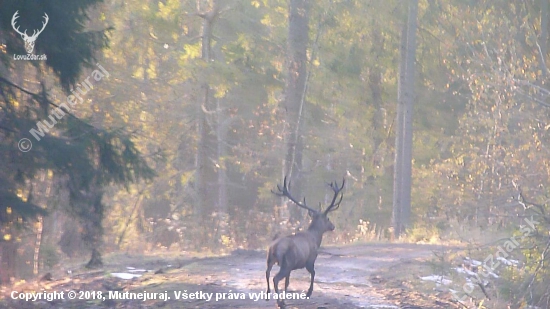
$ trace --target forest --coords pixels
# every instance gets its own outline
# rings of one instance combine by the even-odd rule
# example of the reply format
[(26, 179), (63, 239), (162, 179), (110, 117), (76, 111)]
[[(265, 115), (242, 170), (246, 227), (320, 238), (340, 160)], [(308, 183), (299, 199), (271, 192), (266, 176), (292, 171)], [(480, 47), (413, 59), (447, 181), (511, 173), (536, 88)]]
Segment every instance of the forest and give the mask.
[[(296, 308), (372, 308), (383, 303), (390, 308), (517, 308), (550, 308), (550, 139), (549, 0), (410, 0), (404, 1), (314, 0), (71, 0), (0, 0), (0, 308), (57, 308), (59, 303), (36, 303), (10, 297), (11, 291), (78, 289), (68, 285), (87, 278), (89, 282), (79, 290), (119, 289), (143, 292), (145, 281), (164, 275), (161, 291), (199, 290), (211, 283), (209, 292), (265, 291), (265, 250), (279, 237), (306, 230), (317, 214), (330, 214), (331, 226), (322, 241), (313, 298), (287, 301)], [(275, 308), (275, 302), (233, 301), (188, 303), (184, 308)], [(129, 280), (114, 277), (114, 265), (158, 270)], [(74, 308), (132, 308), (136, 304), (117, 301), (113, 304), (80, 302)], [(308, 289), (310, 275), (304, 270), (291, 277), (290, 290)], [(361, 303), (350, 298), (364, 299), (378, 287), (380, 303)], [(329, 271), (333, 257), (335, 269), (361, 273), (361, 280)], [(226, 262), (241, 270), (223, 277)], [(347, 286), (348, 295), (331, 291), (336, 286)], [(183, 308), (181, 303), (168, 302), (167, 308)]]

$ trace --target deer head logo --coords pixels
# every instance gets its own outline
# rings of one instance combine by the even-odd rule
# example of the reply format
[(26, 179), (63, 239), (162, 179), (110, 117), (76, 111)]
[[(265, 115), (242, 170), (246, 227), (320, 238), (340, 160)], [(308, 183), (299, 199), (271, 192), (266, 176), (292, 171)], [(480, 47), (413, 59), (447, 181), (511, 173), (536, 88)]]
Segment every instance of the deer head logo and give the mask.
[(27, 29), (23, 32), (19, 31), (19, 26), (16, 27), (16, 19), (20, 17), (19, 15), (18, 17), (18, 11), (16, 11), (13, 16), (12, 19), (11, 24), (13, 28), (16, 32), (20, 34), (25, 43), (25, 48), (28, 54), (32, 53), (35, 45), (35, 42), (40, 33), (43, 31), (47, 24), (49, 20), (49, 17), (45, 12), (43, 17), (45, 20), (42, 24), (42, 29), (38, 30), (33, 30), (33, 34), (30, 36), (26, 34)]

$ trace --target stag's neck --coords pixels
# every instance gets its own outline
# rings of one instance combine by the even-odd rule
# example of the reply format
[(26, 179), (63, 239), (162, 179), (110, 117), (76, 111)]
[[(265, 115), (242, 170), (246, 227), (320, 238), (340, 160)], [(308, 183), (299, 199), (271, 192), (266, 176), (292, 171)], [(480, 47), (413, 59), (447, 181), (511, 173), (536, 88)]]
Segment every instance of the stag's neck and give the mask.
[(316, 228), (312, 225), (310, 225), (308, 229), (308, 232), (312, 235), (316, 242), (317, 248), (319, 248), (321, 244), (324, 232), (321, 231)]

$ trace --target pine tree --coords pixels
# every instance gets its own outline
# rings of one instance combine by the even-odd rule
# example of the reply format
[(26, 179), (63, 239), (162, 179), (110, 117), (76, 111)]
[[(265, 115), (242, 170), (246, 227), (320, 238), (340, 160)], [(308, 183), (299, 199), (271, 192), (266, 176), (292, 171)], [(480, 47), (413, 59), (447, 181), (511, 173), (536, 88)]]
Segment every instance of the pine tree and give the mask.
[[(77, 87), (82, 74), (92, 68), (97, 69), (97, 55), (107, 44), (106, 30), (88, 31), (85, 23), (90, 20), (89, 13), (101, 3), (96, 0), (79, 0), (70, 2), (58, 1), (38, 2), (30, 1), (0, 1), (0, 42), (5, 42), (0, 48), (0, 160), (3, 164), (0, 170), (0, 227), (5, 243), (13, 242), (12, 228), (18, 221), (22, 227), (27, 221), (47, 213), (48, 209), (32, 203), (32, 191), (29, 186), (35, 176), (42, 171), (51, 171), (58, 179), (63, 179), (64, 189), (68, 190), (70, 199), (66, 206), (69, 213), (82, 222), (84, 228), (83, 239), (93, 253), (89, 266), (101, 265), (99, 250), (102, 230), (101, 225), (105, 207), (102, 203), (103, 188), (111, 184), (127, 185), (140, 179), (149, 179), (154, 176), (154, 172), (135, 147), (131, 135), (121, 130), (112, 131), (94, 126), (74, 115), (65, 100), (57, 100), (49, 95), (47, 84), (57, 81), (69, 98), (72, 94), (70, 90)], [(15, 12), (20, 16), (15, 20), (21, 31), (41, 28), (47, 15), (47, 24), (35, 42), (34, 54), (48, 56), (46, 61), (13, 61), (14, 54), (26, 54), (23, 40), (14, 30), (11, 22)], [(30, 132), (39, 122), (53, 124), (49, 131), (44, 129), (38, 138)], [(32, 148), (26, 152), (18, 150), (18, 143), (23, 137), (32, 143)]]

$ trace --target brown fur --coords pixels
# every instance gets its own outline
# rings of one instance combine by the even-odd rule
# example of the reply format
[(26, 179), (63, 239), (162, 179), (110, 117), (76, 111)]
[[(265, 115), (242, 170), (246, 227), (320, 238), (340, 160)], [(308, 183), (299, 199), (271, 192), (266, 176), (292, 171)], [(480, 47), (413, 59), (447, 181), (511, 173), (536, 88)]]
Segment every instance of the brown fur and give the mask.
[[(270, 293), (269, 277), (273, 265), (278, 264), (280, 268), (279, 272), (274, 276), (273, 281), (275, 292), (279, 294), (278, 283), (282, 278), (285, 278), (285, 293), (289, 284), (290, 272), (297, 269), (306, 268), (311, 275), (310, 286), (306, 295), (307, 297), (311, 296), (313, 289), (313, 284), (315, 275), (314, 264), (318, 254), (318, 250), (322, 241), (322, 237), (325, 232), (334, 230), (334, 226), (328, 218), (326, 213), (312, 213), (313, 219), (307, 231), (297, 233), (293, 235), (278, 238), (273, 241), (269, 247), (267, 257), (266, 281), (268, 286), (267, 293)], [(278, 300), (279, 306), (284, 308), (284, 302)]]
[[(292, 197), (287, 186), (286, 176), (283, 187), (277, 186), (280, 193), (272, 192), (278, 195), (287, 197), (298, 206), (309, 210), (309, 214), (312, 218), (312, 222), (309, 226), (307, 231), (301, 232), (285, 237), (279, 237), (278, 233), (268, 248), (266, 277), (267, 285), (267, 293), (270, 294), (270, 286), (269, 282), (270, 274), (273, 265), (278, 264), (280, 268), (279, 272), (274, 276), (273, 281), (275, 292), (279, 294), (278, 284), (281, 279), (285, 277), (285, 292), (287, 291), (291, 271), (305, 267), (311, 276), (310, 285), (306, 296), (310, 297), (313, 290), (313, 284), (315, 275), (314, 264), (318, 254), (318, 250), (321, 244), (323, 235), (325, 232), (334, 230), (334, 226), (327, 216), (329, 212), (336, 210), (339, 206), (343, 197), (340, 193), (344, 186), (345, 180), (342, 182), (342, 186), (338, 187), (335, 183), (331, 183), (330, 186), (334, 192), (334, 196), (330, 205), (323, 213), (308, 207), (305, 202), (301, 203)], [(284, 308), (284, 301), (278, 299), (277, 302), (281, 308)], [(340, 199), (336, 202), (339, 195)]]

